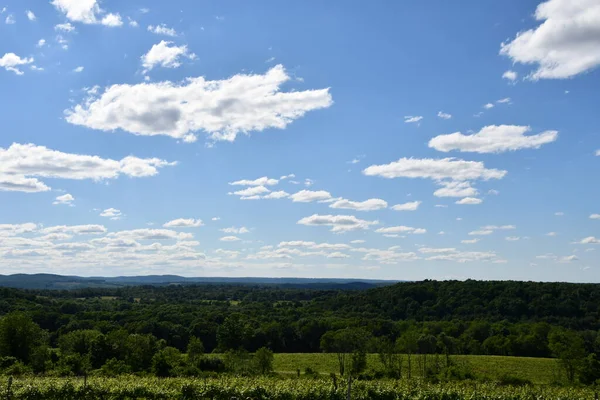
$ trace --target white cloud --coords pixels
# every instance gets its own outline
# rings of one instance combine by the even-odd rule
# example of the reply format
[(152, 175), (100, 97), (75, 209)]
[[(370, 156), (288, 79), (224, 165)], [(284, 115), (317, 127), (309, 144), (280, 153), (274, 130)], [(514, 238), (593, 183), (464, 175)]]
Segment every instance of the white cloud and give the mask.
[(296, 177), (295, 174), (288, 174), (290, 175), (285, 175), (280, 177), (280, 180), (282, 180), (294, 178)]
[(199, 227), (203, 225), (203, 223), (201, 219), (195, 219), (191, 218), (187, 219), (183, 218), (173, 220), (169, 221), (164, 224), (163, 223), (163, 227), (168, 228), (186, 228)]
[(588, 217), (591, 219), (600, 219), (600, 214), (592, 214)]
[(309, 178), (306, 178), (304, 182), (304, 185), (308, 187), (312, 186), (315, 182), (315, 181)]
[(43, 241), (59, 241), (68, 240), (72, 238), (73, 236), (68, 234), (62, 233), (53, 233), (35, 238)]
[(139, 23), (135, 20), (134, 20), (129, 17), (128, 16), (129, 25), (132, 27), (138, 27), (139, 25)]
[(447, 233), (443, 231), (440, 231), (439, 230), (438, 235), (444, 235)]
[(178, 35), (175, 29), (167, 27), (164, 23), (163, 24), (157, 25), (156, 26), (150, 25), (147, 28), (148, 31), (156, 34), (169, 36), (174, 37)]
[(397, 234), (401, 233), (410, 234), (422, 234), (426, 233), (426, 229), (420, 228), (415, 228), (407, 226), (393, 226), (391, 227), (386, 227), (377, 229), (375, 232), (379, 233), (388, 234)]
[(114, 208), (110, 208), (103, 210), (99, 215), (102, 217), (110, 218), (112, 220), (117, 220), (121, 218), (123, 213), (119, 210)]
[(57, 205), (62, 204), (71, 206), (73, 202), (76, 199), (70, 194), (68, 193), (57, 197), (53, 203), (53, 205)]
[(480, 241), (480, 239), (479, 238), (475, 238), (473, 239), (469, 239), (461, 240), (461, 243), (466, 244), (474, 244)]
[(123, 25), (123, 22), (120, 15), (118, 14), (117, 14), (110, 13), (108, 14), (102, 18), (101, 23), (106, 26), (113, 27), (118, 27)]
[(67, 23), (58, 24), (54, 26), (55, 31), (71, 32), (75, 30), (75, 27), (71, 24), (67, 22)]
[(82, 235), (93, 234), (101, 234), (106, 233), (107, 229), (101, 225), (73, 225), (69, 226), (65, 225), (60, 225), (58, 226), (53, 226), (41, 229), (40, 233), (47, 234), (53, 234), (57, 233), (70, 234)]
[(329, 254), (325, 257), (330, 258), (350, 258), (350, 256), (346, 254), (339, 252), (334, 252)]
[[(268, 186), (277, 185), (279, 181), (276, 179), (274, 179), (266, 177), (262, 177), (254, 180), (242, 180), (231, 182), (230, 181), (229, 185), (254, 186)], [(284, 179), (283, 177), (280, 179)]]
[(365, 240), (357, 239), (358, 240), (353, 240), (349, 242), (352, 244), (360, 244), (365, 243)]
[(494, 107), (494, 104), (490, 103), (488, 103), (484, 105), (483, 108), (488, 109), (490, 109)]
[(480, 199), (472, 197), (466, 197), (455, 202), (456, 204), (463, 205), (477, 205), (482, 203), (484, 201)]
[(545, 235), (548, 236), (553, 237), (558, 235), (557, 232), (549, 232)]
[(16, 22), (16, 21), (13, 14), (9, 14), (5, 19), (5, 23), (9, 25), (17, 23)]
[(422, 247), (417, 250), (421, 253), (426, 254), (432, 254), (447, 253), (451, 253), (456, 252), (456, 248), (438, 248)]
[(235, 251), (222, 249), (216, 249), (215, 252), (217, 254), (221, 254), (228, 258), (233, 259), (237, 258), (240, 254), (240, 252), (239, 251)]
[(486, 169), (483, 162), (469, 161), (454, 158), (432, 159), (401, 158), (397, 161), (381, 165), (373, 165), (363, 170), (363, 174), (370, 176), (380, 176), (388, 179), (401, 177), (412, 178), (427, 178), (440, 181), (446, 179), (457, 181), (500, 179), (506, 175), (507, 171), (495, 169)]
[(22, 224), (0, 224), (0, 237), (12, 236), (17, 235), (24, 233), (29, 233), (37, 231), (38, 225), (34, 223), (24, 223)]
[(499, 191), (494, 189), (489, 189), (491, 190), (488, 190), (487, 194), (490, 195), (499, 195), (500, 193)]
[(520, 237), (514, 236), (509, 236), (504, 238), (506, 239), (504, 240), (511, 241), (516, 241), (520, 240)]
[(133, 230), (129, 230), (114, 232), (107, 235), (110, 238), (129, 240), (172, 240), (170, 239), (179, 240), (193, 239), (193, 235), (190, 233), (185, 233), (167, 229), (135, 229)]
[(374, 225), (378, 224), (378, 221), (372, 221), (362, 220), (350, 215), (322, 215), (314, 214), (311, 216), (303, 218), (296, 223), (309, 226), (330, 226), (332, 232), (339, 232), (337, 233), (361, 229), (368, 229), (370, 225)]
[(261, 197), (264, 199), (279, 199), (289, 197), (289, 193), (288, 193), (284, 191), (275, 191)]
[(37, 192), (51, 190), (46, 184), (38, 180), (37, 177), (81, 180), (86, 179), (98, 180), (114, 179), (122, 175), (133, 177), (146, 177), (158, 174), (158, 169), (167, 166), (176, 165), (157, 158), (143, 159), (132, 156), (125, 157), (121, 160), (103, 159), (97, 156), (84, 155), (69, 153), (65, 153), (32, 144), (21, 144), (13, 143), (8, 149), (0, 148), (0, 191), (12, 191)]
[(413, 252), (395, 252), (398, 248), (395, 246), (385, 250), (370, 248), (354, 248), (349, 251), (364, 253), (362, 260), (367, 261), (375, 261), (382, 264), (396, 264), (400, 262), (404, 262), (418, 260), (419, 258), (417, 254)]
[(259, 195), (270, 192), (266, 187), (262, 186), (256, 186), (252, 187), (248, 187), (248, 188), (230, 193), (231, 194), (237, 195), (243, 197), (241, 198), (248, 197)]
[(238, 228), (234, 227), (220, 229), (220, 231), (224, 232), (224, 233), (243, 234), (251, 232), (247, 228), (242, 226), (243, 227)]
[(480, 230), (472, 231), (467, 234), (475, 236), (489, 235), (493, 233), (493, 230), (489, 229), (482, 229)]
[(287, 125), (312, 110), (329, 107), (333, 102), (328, 89), (285, 92), (279, 91), (281, 85), (290, 79), (283, 67), (279, 64), (263, 75), (236, 75), (228, 79), (217, 81), (209, 81), (201, 77), (186, 79), (181, 85), (170, 82), (111, 85), (98, 97), (93, 96), (65, 112), (68, 123), (106, 131), (122, 130), (138, 135), (165, 135), (190, 142), (195, 140), (195, 132), (202, 130), (208, 133), (212, 140), (234, 141), (238, 134), (274, 128), (284, 129)]
[(424, 118), (421, 116), (405, 116), (404, 118), (404, 122), (407, 123), (418, 123)]
[(29, 64), (33, 63), (34, 59), (30, 57), (21, 58), (14, 53), (5, 53), (0, 59), (0, 67), (1, 67), (8, 71), (13, 72), (18, 75), (23, 75), (22, 71), (18, 69), (18, 66), (23, 65)]
[(511, 42), (501, 44), (500, 54), (510, 57), (514, 63), (529, 64), (535, 64), (537, 69), (531, 73), (530, 78), (534, 80), (541, 79), (562, 79), (572, 77), (590, 70), (600, 65), (600, 33), (597, 28), (600, 24), (600, 3), (596, 0), (549, 0), (538, 5), (535, 12), (535, 20), (542, 22), (537, 28), (519, 32)]
[(498, 153), (523, 149), (537, 149), (545, 144), (553, 142), (558, 138), (558, 132), (550, 130), (538, 134), (525, 136), (525, 133), (532, 129), (528, 126), (504, 125), (491, 125), (482, 128), (479, 132), (469, 135), (464, 135), (460, 132), (444, 135), (440, 135), (433, 138), (429, 141), (429, 147), (444, 152), (455, 150), (463, 152), (490, 153)]
[(331, 199), (332, 196), (329, 192), (321, 190), (320, 191), (302, 190), (298, 192), (289, 196), (290, 200), (291, 198), (293, 202), (306, 202), (321, 201)]
[(56, 9), (64, 14), (69, 21), (87, 24), (102, 24), (111, 27), (123, 25), (119, 14), (114, 14), (110, 13), (103, 16), (105, 11), (100, 8), (97, 0), (54, 0), (50, 2)]
[(361, 202), (358, 202), (345, 199), (339, 199), (330, 204), (329, 208), (342, 209), (350, 209), (360, 211), (373, 211), (382, 209), (387, 208), (388, 204), (387, 202), (381, 199), (372, 198)]
[(25, 13), (27, 17), (30, 21), (35, 21), (37, 19), (34, 13), (30, 10), (26, 10)]
[(283, 241), (278, 244), (278, 247), (306, 247), (311, 249), (322, 250), (343, 250), (352, 248), (348, 244), (340, 243), (330, 244), (332, 243), (318, 243), (310, 241)]
[(434, 196), (439, 197), (471, 197), (475, 196), (479, 193), (477, 189), (471, 186), (470, 182), (448, 181), (443, 181), (438, 183), (444, 187), (438, 189), (434, 192)]
[(446, 208), (449, 206), (441, 204), (437, 204), (433, 206), (436, 208)]
[(561, 263), (568, 263), (579, 260), (578, 259), (578, 257), (574, 255), (569, 255), (571, 256), (567, 256), (559, 257), (559, 259), (557, 261)]
[(590, 236), (583, 239), (579, 242), (577, 243), (582, 244), (600, 244), (600, 239), (595, 238), (594, 236)]
[(595, 154), (596, 156), (600, 156), (600, 149), (598, 150), (596, 150)]
[(420, 201), (412, 201), (414, 202), (409, 202), (392, 206), (391, 208), (396, 211), (416, 211), (422, 202)]
[(509, 97), (505, 97), (507, 98), (503, 98), (496, 101), (497, 103), (502, 104), (511, 104), (511, 98)]
[(500, 226), (494, 225), (488, 225), (483, 227), (480, 229), (489, 230), (512, 230), (516, 229), (516, 226), (512, 225), (504, 225)]
[(60, 44), (62, 49), (64, 50), (68, 50), (69, 46), (68, 45), (68, 41), (61, 35), (57, 35), (55, 39), (57, 43), (59, 43)]
[(158, 65), (164, 68), (178, 68), (181, 64), (181, 58), (186, 57), (193, 60), (196, 57), (194, 53), (189, 53), (186, 45), (178, 46), (174, 45), (173, 42), (163, 41), (154, 45), (149, 51), (141, 57), (142, 64), (145, 69), (143, 72), (144, 74)]
[(44, 39), (40, 39), (37, 44), (36, 46), (38, 47), (42, 47), (46, 44), (46, 40)]
[(536, 256), (535, 258), (538, 259), (552, 260), (559, 263), (569, 263), (575, 261), (579, 260), (577, 259), (579, 258), (574, 255), (566, 256), (558, 256), (552, 253), (547, 253), (545, 254)]
[(557, 216), (564, 216), (564, 212), (555, 212), (554, 215)]
[(442, 253), (426, 258), (426, 260), (431, 261), (439, 260), (440, 261), (452, 261), (461, 263), (470, 262), (481, 262), (492, 261), (498, 256), (493, 252), (463, 252), (453, 249), (445, 249), (446, 251)]
[(219, 221), (220, 219), (220, 217), (214, 217), (210, 219), (213, 221)]
[(517, 79), (518, 75), (517, 72), (510, 70), (508, 70), (503, 73), (502, 78), (506, 79), (512, 82), (513, 82)]
[(73, 68), (73, 72), (78, 73), (82, 72), (84, 69), (84, 67), (83, 66), (80, 66), (76, 67), (74, 70)]
[(439, 111), (437, 115), (439, 118), (446, 119), (451, 119), (452, 117), (452, 115), (448, 113), (445, 113), (441, 111)]
[(241, 240), (241, 239), (235, 236), (224, 236), (226, 237), (222, 237), (218, 240), (223, 241), (230, 242), (237, 241)]

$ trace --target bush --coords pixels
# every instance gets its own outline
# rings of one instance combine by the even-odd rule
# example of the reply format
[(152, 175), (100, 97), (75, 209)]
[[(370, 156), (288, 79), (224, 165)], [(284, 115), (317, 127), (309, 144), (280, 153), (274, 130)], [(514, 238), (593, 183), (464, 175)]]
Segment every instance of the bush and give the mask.
[(100, 369), (100, 374), (104, 376), (108, 376), (112, 377), (125, 374), (131, 373), (131, 369), (125, 362), (121, 360), (117, 360), (116, 358), (112, 358), (105, 363)]
[(510, 375), (504, 375), (499, 378), (498, 382), (500, 385), (511, 386), (532, 386), (533, 384), (530, 380)]
[(0, 357), (0, 370), (4, 370), (10, 367), (19, 361), (18, 360), (16, 357), (8, 356), (4, 356), (6, 357)]
[(224, 361), (222, 359), (213, 357), (203, 357), (197, 362), (197, 366), (201, 371), (208, 372), (224, 372), (226, 368)]
[(438, 379), (441, 381), (469, 380), (472, 380), (476, 378), (472, 371), (467, 367), (463, 365), (451, 365), (444, 368), (437, 374)]
[(3, 374), (13, 376), (20, 376), (32, 373), (32, 369), (24, 364), (23, 362), (19, 361), (18, 361), (7, 368), (3, 370)]

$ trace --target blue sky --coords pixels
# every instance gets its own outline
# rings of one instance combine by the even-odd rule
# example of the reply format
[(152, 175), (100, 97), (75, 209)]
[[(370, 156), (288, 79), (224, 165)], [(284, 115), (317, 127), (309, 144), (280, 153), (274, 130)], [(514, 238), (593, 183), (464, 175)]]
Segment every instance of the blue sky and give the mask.
[(85, 275), (285, 276), (405, 279), (500, 279), (598, 281), (600, 277), (600, 190), (594, 178), (600, 169), (600, 34), (600, 6), (596, 0), (567, 0), (495, 2), (463, 1), (460, 8), (446, 1), (369, 3), (354, 1), (320, 3), (242, 2), (64, 0), (40, 1), (12, 0), (0, 4), (0, 273), (39, 272)]

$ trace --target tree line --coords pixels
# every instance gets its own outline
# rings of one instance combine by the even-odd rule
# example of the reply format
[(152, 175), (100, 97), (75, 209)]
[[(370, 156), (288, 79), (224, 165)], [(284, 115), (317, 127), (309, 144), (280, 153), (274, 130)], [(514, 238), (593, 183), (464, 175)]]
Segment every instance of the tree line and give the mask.
[[(200, 371), (221, 371), (237, 368), (255, 369), (259, 358), (253, 355), (271, 352), (333, 352), (343, 359), (342, 366), (350, 359), (360, 367), (363, 352), (377, 352), (390, 375), (401, 373), (389, 366), (398, 365), (398, 357), (407, 357), (410, 364), (417, 359), (421, 368), (426, 368), (428, 355), (439, 354), (447, 361), (453, 354), (479, 354), (548, 357), (558, 357), (570, 379), (589, 380), (581, 377), (583, 369), (596, 371), (596, 354), (600, 354), (599, 318), (600, 285), (558, 283), (454, 281), (443, 282), (426, 281), (404, 283), (363, 291), (319, 290), (303, 288), (285, 288), (274, 285), (240, 285), (144, 286), (113, 289), (91, 289), (67, 291), (0, 289), (0, 370), (26, 368), (38, 373), (75, 374), (104, 368), (106, 373), (146, 372), (161, 375), (188, 375)], [(359, 351), (346, 343), (363, 343)], [(229, 354), (216, 358), (205, 353)]]

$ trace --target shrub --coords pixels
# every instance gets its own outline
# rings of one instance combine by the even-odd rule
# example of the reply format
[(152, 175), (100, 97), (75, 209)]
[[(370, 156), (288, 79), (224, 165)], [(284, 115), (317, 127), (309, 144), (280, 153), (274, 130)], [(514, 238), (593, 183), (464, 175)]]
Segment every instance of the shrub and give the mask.
[(522, 378), (510, 375), (504, 375), (499, 378), (498, 382), (500, 385), (513, 386), (531, 386), (533, 385), (531, 381), (527, 379)]

